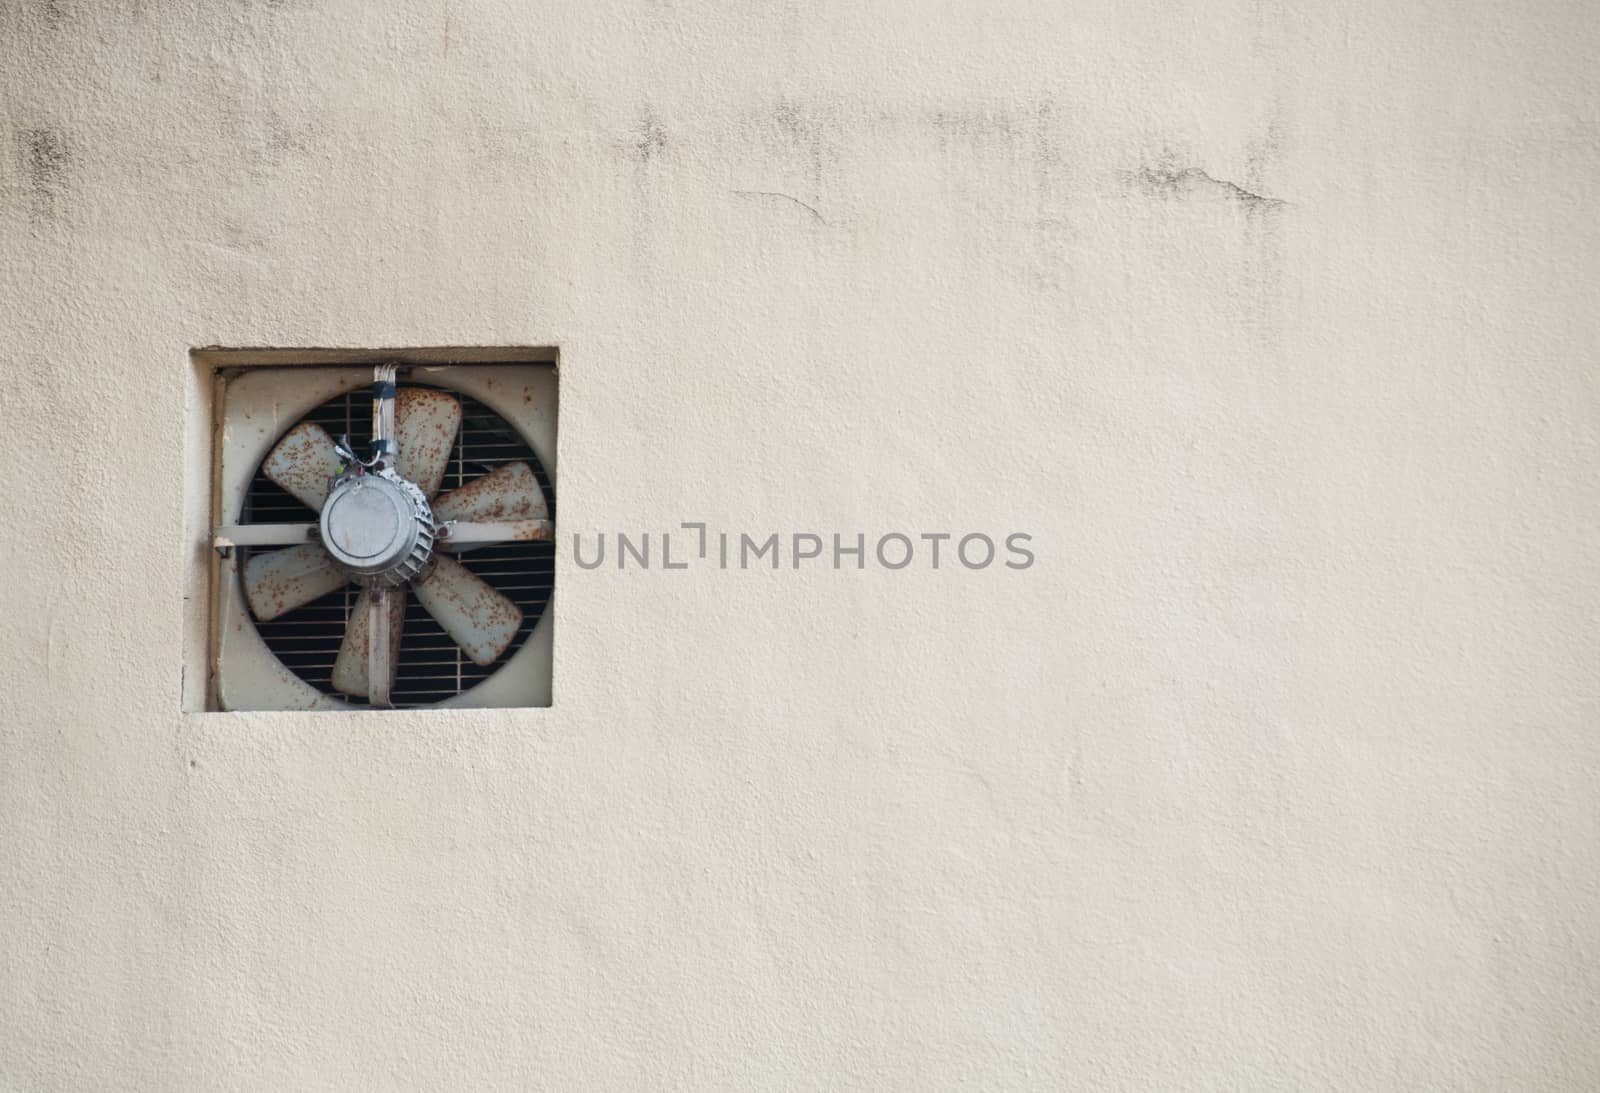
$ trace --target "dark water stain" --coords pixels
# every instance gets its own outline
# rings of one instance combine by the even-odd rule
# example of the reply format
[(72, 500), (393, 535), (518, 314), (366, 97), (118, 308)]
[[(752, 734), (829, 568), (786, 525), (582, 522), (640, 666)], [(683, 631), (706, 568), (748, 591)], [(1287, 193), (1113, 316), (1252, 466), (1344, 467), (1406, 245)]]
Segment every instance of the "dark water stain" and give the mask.
[[(1274, 349), (1281, 348), (1283, 289), (1287, 257), (1287, 246), (1280, 212), (1287, 202), (1257, 207), (1245, 219), (1245, 239), (1247, 250), (1246, 278), (1251, 288), (1251, 318), (1262, 343)], [(1267, 188), (1266, 180), (1283, 159), (1288, 127), (1283, 96), (1274, 94), (1269, 112), (1265, 132), (1246, 146), (1245, 187), (1251, 192), (1262, 194)]]
[(808, 159), (813, 186), (819, 185), (821, 180), (823, 155), (821, 130), (812, 117), (793, 100), (785, 99), (779, 101), (773, 112), (773, 119), (779, 131), (790, 145), (803, 149)]
[(1032, 104), (1026, 106), (1009, 100), (980, 99), (938, 101), (910, 109), (877, 109), (862, 114), (862, 120), (867, 130), (893, 134), (898, 138), (933, 139), (941, 155), (963, 148), (985, 150), (1018, 145), (1033, 138), (1036, 132), (1037, 110)]
[(264, 119), (261, 134), (262, 144), (268, 163), (277, 164), (309, 154), (315, 137), (314, 127), (310, 125), (294, 125), (275, 110), (270, 110)]
[(647, 104), (641, 110), (638, 121), (629, 131), (623, 148), (632, 162), (632, 184), (633, 196), (630, 237), (635, 277), (642, 288), (648, 291), (654, 286), (656, 265), (655, 222), (660, 202), (659, 188), (663, 185), (660, 161), (672, 145), (672, 138), (652, 107)]
[(1003, 101), (987, 102), (977, 101), (946, 105), (935, 108), (926, 115), (925, 122), (937, 133), (944, 137), (972, 140), (995, 139), (1007, 142), (1016, 141), (1026, 127), (1026, 122), (1016, 112), (1013, 104)]
[(522, 123), (506, 123), (496, 114), (474, 105), (468, 107), (466, 122), (461, 128), (460, 133), (474, 160), (490, 171), (507, 172), (532, 172), (524, 176), (529, 185), (541, 185), (545, 172), (540, 133)]
[(57, 222), (64, 216), (66, 202), (70, 193), (76, 158), (63, 131), (49, 126), (25, 129), (18, 136), (18, 153), (22, 164), (31, 213), (36, 221)]
[(1047, 96), (1034, 105), (1031, 159), (1035, 200), (1035, 236), (1038, 247), (1038, 266), (1035, 277), (1043, 289), (1059, 289), (1068, 253), (1068, 244), (1071, 227), (1068, 202), (1068, 194), (1071, 178), (1065, 159), (1056, 102)]
[(306, 117), (288, 118), (270, 104), (263, 109), (235, 101), (219, 108), (231, 141), (230, 151), (236, 166), (253, 179), (262, 180), (272, 179), (289, 165), (312, 156), (322, 144), (323, 134), (316, 120)]
[(652, 110), (647, 105), (642, 114), (640, 120), (631, 133), (630, 146), (632, 157), (641, 164), (647, 164), (653, 159), (664, 153), (668, 146), (669, 140), (667, 132)]
[(56, 32), (69, 22), (73, 14), (72, 5), (64, 0), (0, 0), (0, 34), (8, 36), (15, 31), (37, 34)]
[(1281, 108), (1275, 108), (1265, 133), (1260, 139), (1249, 142), (1246, 146), (1246, 161), (1245, 186), (1250, 191), (1260, 192), (1266, 187), (1265, 179), (1270, 168), (1283, 157), (1283, 136), (1281, 130)]
[[(1128, 193), (1164, 202), (1208, 205), (1233, 209), (1238, 241), (1230, 256), (1238, 265), (1231, 280), (1242, 306), (1241, 323), (1262, 348), (1273, 353), (1281, 346), (1282, 303), (1286, 256), (1285, 231), (1291, 202), (1246, 185), (1214, 176), (1198, 166), (1185, 165), (1169, 152), (1155, 164), (1122, 173), (1123, 184)], [(1246, 180), (1253, 183), (1271, 153), (1264, 142), (1247, 168)]]
[(828, 179), (838, 166), (843, 125), (837, 104), (822, 102), (801, 102), (785, 97), (777, 103), (772, 112), (772, 122), (777, 130), (780, 147), (788, 156), (797, 151), (804, 157), (808, 180), (812, 193), (820, 196)]

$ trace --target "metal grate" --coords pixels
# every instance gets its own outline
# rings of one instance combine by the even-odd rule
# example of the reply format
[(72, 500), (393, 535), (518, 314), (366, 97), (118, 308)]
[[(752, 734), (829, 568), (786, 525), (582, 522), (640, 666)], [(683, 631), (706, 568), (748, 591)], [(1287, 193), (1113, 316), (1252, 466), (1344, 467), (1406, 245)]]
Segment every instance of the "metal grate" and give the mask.
[[(501, 660), (483, 668), (469, 660), (412, 595), (408, 594), (398, 671), (390, 694), (395, 707), (427, 706), (453, 697), (488, 677), (523, 644), (546, 609), (554, 586), (554, 544), (550, 542), (498, 544), (475, 548), (455, 556), (463, 565), (520, 606), (523, 612), (523, 625)], [(319, 690), (354, 705), (366, 705), (365, 699), (343, 695), (330, 685), (333, 665), (359, 588), (353, 584), (276, 619), (255, 624), (267, 646), (290, 671)], [(463, 407), (462, 422), (440, 495), (508, 462), (524, 461), (533, 468), (554, 520), (554, 487), (541, 463), (513, 427), (481, 403), (452, 391)], [(333, 435), (348, 434), (358, 451), (368, 449), (371, 439), (371, 394), (364, 389), (331, 400), (304, 416)], [(294, 523), (316, 519), (303, 504), (266, 478), (258, 467), (246, 496), (239, 523)]]

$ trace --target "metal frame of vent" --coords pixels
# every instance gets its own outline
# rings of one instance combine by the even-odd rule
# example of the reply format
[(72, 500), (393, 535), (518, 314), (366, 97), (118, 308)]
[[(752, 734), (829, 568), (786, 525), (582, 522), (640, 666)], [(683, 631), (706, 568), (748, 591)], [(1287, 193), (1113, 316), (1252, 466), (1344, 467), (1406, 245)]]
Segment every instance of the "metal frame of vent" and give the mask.
[[(371, 366), (296, 366), (219, 369), (215, 397), (217, 429), (212, 531), (222, 549), (214, 553), (212, 708), (243, 710), (364, 708), (362, 702), (326, 692), (284, 665), (264, 639), (246, 603), (239, 576), (250, 549), (244, 509), (264, 458), (291, 427), (328, 401), (371, 388), (373, 373)], [(483, 407), (509, 425), (532, 452), (551, 487), (556, 479), (556, 379), (554, 365), (543, 363), (444, 364), (400, 364), (400, 384), (442, 388)], [(543, 610), (516, 647), (479, 682), (433, 705), (466, 708), (548, 706), (551, 700), (553, 589), (542, 603)], [(226, 535), (242, 536), (235, 544)]]

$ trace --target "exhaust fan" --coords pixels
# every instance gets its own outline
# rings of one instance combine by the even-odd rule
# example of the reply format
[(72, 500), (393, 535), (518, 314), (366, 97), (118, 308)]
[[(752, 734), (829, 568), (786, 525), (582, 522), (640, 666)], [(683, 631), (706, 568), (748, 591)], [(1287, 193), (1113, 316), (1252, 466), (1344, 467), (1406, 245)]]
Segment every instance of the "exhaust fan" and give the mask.
[[(549, 577), (553, 574), (552, 518), (555, 392), (553, 367), (536, 365), (414, 367), (398, 382), (396, 364), (373, 369), (262, 368), (222, 379), (220, 511), (238, 520), (217, 527), (213, 541), (219, 559), (216, 698), (223, 709), (548, 705), (550, 685)], [(544, 553), (519, 569), (517, 546), (542, 545)], [(413, 631), (426, 646), (418, 658), (401, 656)], [(370, 381), (370, 429), (365, 427), (362, 387)], [(474, 571), (477, 557), (507, 591)], [(407, 688), (410, 669), (432, 681)], [(280, 434), (277, 425), (286, 417), (295, 424)], [(543, 558), (544, 584), (532, 571)]]

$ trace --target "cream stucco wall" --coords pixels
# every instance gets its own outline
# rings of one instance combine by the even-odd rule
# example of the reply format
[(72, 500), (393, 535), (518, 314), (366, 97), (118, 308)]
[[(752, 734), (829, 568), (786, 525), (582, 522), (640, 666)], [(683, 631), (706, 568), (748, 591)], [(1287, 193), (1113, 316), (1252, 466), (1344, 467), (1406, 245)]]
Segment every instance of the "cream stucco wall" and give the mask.
[[(1583, 0), (877, 3), (9, 0), (0, 3), (0, 465), (7, 488), (0, 700), (0, 1089), (602, 1088), (1593, 1089), (1600, 1085), (1600, 539), (1598, 18)], [(205, 401), (191, 346), (559, 346), (561, 530), (660, 530), (690, 519), (747, 530), (1033, 532), (1033, 569), (885, 573), (559, 570), (553, 709), (366, 716), (186, 713), (184, 651), (203, 609)]]

